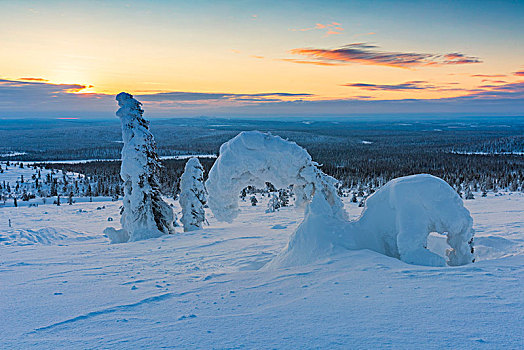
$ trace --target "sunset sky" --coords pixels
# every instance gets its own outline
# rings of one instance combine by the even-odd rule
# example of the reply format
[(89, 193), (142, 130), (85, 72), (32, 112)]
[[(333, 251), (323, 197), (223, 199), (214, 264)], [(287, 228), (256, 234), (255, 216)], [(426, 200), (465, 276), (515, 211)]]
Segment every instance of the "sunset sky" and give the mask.
[(391, 114), (524, 115), (524, 1), (190, 1), (0, 1), (0, 118), (17, 117), (112, 117), (115, 109), (114, 94), (126, 90), (143, 102), (147, 115), (160, 117), (211, 116), (343, 116), (375, 114)]

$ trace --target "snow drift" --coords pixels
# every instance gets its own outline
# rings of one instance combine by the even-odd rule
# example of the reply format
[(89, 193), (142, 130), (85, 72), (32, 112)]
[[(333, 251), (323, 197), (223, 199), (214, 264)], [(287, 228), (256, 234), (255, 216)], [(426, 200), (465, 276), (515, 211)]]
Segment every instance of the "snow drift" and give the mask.
[[(409, 176), (392, 180), (381, 189), (367, 199), (365, 208), (359, 220), (349, 221), (334, 187), (335, 180), (319, 170), (306, 150), (294, 143), (273, 135), (253, 131), (243, 132), (221, 146), (220, 155), (211, 170), (206, 184), (209, 194), (209, 207), (219, 220), (231, 222), (238, 215), (238, 194), (246, 185), (263, 186), (267, 180), (279, 188), (293, 185), (299, 204), (306, 204), (305, 218), (290, 238), (288, 245), (267, 267), (275, 267), (301, 265), (349, 249), (369, 249), (399, 259), (408, 263), (433, 266), (462, 265), (473, 261), (473, 238), (472, 219), (457, 193), (443, 180), (427, 174)], [(427, 238), (432, 231), (446, 235), (449, 247), (446, 258), (427, 250)]]
[(18, 228), (0, 232), (0, 246), (18, 246), (41, 245), (61, 245), (98, 238), (96, 236), (92, 236), (85, 233), (64, 228), (44, 227), (36, 229)]
[(121, 119), (122, 129), (123, 146), (122, 153), (121, 177), (124, 183), (124, 189), (123, 210), (121, 218), (122, 229), (107, 228), (103, 231), (113, 243), (118, 243), (141, 240), (160, 236), (164, 234), (174, 233), (173, 220), (173, 212), (171, 208), (161, 197), (157, 177), (160, 167), (160, 161), (156, 151), (156, 145), (152, 134), (149, 130), (149, 122), (142, 117), (143, 112), (140, 102), (127, 93), (123, 92), (117, 95), (116, 99), (120, 108), (115, 114)]

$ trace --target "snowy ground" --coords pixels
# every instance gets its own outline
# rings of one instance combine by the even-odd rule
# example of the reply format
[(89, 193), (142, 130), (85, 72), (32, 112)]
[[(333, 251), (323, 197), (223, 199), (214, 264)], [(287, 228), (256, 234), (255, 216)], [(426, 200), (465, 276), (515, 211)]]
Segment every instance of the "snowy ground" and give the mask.
[[(201, 231), (179, 234), (139, 242), (111, 245), (101, 231), (107, 226), (119, 227), (118, 202), (88, 202), (57, 206), (49, 204), (34, 207), (0, 207), (0, 349), (55, 348), (117, 349), (142, 348), (210, 349), (214, 348), (283, 349), (321, 348), (482, 349), (523, 349), (524, 291), (524, 193), (506, 194), (465, 201), (475, 221), (478, 261), (470, 266), (439, 268), (415, 266), (367, 250), (351, 251), (311, 265), (272, 271), (258, 270), (286, 245), (289, 237), (302, 218), (302, 212), (287, 207), (276, 213), (264, 213), (266, 197), (257, 207), (241, 202), (242, 214), (231, 224), (218, 223), (209, 212), (210, 226)], [(352, 217), (358, 216), (361, 210), (353, 204), (345, 203)]]

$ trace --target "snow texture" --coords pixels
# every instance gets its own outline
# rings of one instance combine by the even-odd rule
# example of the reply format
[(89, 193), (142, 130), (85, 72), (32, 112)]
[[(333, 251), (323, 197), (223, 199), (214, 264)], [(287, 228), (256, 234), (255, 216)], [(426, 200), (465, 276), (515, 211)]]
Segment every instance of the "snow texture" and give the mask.
[(194, 157), (189, 159), (186, 163), (185, 168), (180, 180), (180, 197), (179, 201), (182, 209), (182, 217), (180, 221), (182, 222), (185, 232), (197, 230), (201, 229), (205, 219), (205, 213), (204, 206), (206, 203), (206, 190), (204, 186), (203, 171), (204, 170), (198, 159)]
[[(457, 193), (443, 180), (427, 174), (415, 175), (392, 180), (368, 199), (362, 216), (356, 221), (348, 221), (341, 201), (334, 186), (334, 180), (320, 171), (305, 149), (280, 137), (254, 131), (241, 133), (221, 147), (219, 157), (211, 170), (207, 184), (209, 192), (209, 205), (217, 219), (230, 222), (238, 215), (238, 192), (247, 185), (262, 186), (267, 181), (281, 188), (293, 185), (299, 202), (307, 202), (304, 219), (292, 236), (287, 246), (266, 268), (274, 268), (306, 264), (348, 249), (370, 249), (412, 264), (435, 266), (454, 265), (463, 265), (474, 261), (472, 219)], [(427, 248), (428, 237), (433, 231), (447, 236), (447, 260)]]
[(149, 130), (149, 122), (142, 117), (143, 112), (140, 102), (127, 93), (123, 92), (116, 96), (120, 108), (115, 114), (121, 119), (123, 144), (122, 154), (121, 177), (124, 183), (124, 189), (123, 210), (121, 218), (122, 229), (107, 228), (104, 232), (110, 239), (112, 243), (121, 243), (129, 241), (136, 241), (160, 236), (164, 234), (174, 233), (173, 220), (173, 212), (169, 205), (161, 198), (157, 180), (157, 175), (161, 165), (156, 150), (156, 145), (152, 134)]
[[(522, 349), (524, 344), (522, 333), (524, 262), (524, 192), (501, 192), (483, 197), (475, 191), (475, 200), (463, 201), (474, 217), (476, 263), (455, 268), (408, 265), (394, 258), (368, 250), (349, 250), (308, 265), (272, 270), (259, 269), (284, 248), (303, 217), (304, 211), (285, 206), (273, 213), (264, 213), (270, 197), (257, 195), (260, 203), (254, 207), (247, 201), (239, 201), (241, 212), (233, 225), (219, 222), (206, 207), (206, 217), (211, 224), (196, 234), (177, 234), (120, 245), (109, 245), (100, 228), (106, 226), (120, 227), (118, 220), (107, 222), (108, 217), (117, 217), (122, 202), (98, 197), (68, 205), (55, 206), (50, 200), (33, 199), (39, 206), (0, 207), (0, 349), (159, 349)], [(363, 209), (346, 196), (344, 201), (351, 218), (357, 218)], [(446, 236), (433, 236), (446, 249)], [(0, 173), (0, 180), (24, 169), (12, 169), (13, 174)], [(179, 202), (167, 199), (179, 211)], [(32, 238), (23, 237), (22, 232), (31, 233)]]

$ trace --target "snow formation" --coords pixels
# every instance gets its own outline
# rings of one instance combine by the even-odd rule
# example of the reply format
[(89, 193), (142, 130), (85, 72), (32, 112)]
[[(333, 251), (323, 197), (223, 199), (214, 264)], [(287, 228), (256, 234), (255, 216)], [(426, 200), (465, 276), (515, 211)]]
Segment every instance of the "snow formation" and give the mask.
[(356, 221), (350, 223), (346, 231), (354, 238), (358, 247), (370, 249), (386, 255), (396, 257), (408, 263), (421, 265), (440, 266), (446, 265), (446, 259), (426, 249), (428, 235), (433, 232), (447, 236), (447, 243), (449, 247), (446, 253), (448, 265), (454, 266), (467, 264), (474, 261), (473, 250), (473, 220), (456, 191), (443, 180), (434, 176), (426, 174), (420, 174), (393, 179), (366, 200), (366, 205), (360, 218)]
[[(299, 203), (306, 203), (305, 218), (290, 238), (288, 245), (267, 267), (279, 267), (306, 264), (347, 249), (369, 249), (414, 264), (434, 266), (461, 265), (474, 261), (472, 219), (457, 193), (443, 180), (427, 174), (416, 175), (394, 179), (367, 199), (364, 211), (357, 221), (349, 221), (334, 187), (335, 180), (319, 170), (305, 149), (280, 137), (255, 131), (241, 133), (221, 146), (220, 155), (211, 170), (206, 185), (209, 192), (209, 206), (218, 220), (230, 222), (238, 215), (238, 193), (248, 185), (263, 187), (266, 181), (280, 188), (293, 185)], [(444, 258), (427, 249), (427, 238), (433, 232), (446, 235), (449, 248)]]
[(149, 130), (149, 122), (142, 117), (143, 112), (140, 102), (127, 93), (122, 92), (115, 96), (120, 108), (115, 114), (121, 119), (123, 144), (122, 154), (121, 177), (124, 183), (124, 190), (123, 207), (121, 219), (122, 229), (107, 228), (104, 232), (110, 239), (112, 243), (118, 243), (141, 240), (160, 236), (164, 234), (174, 233), (173, 220), (173, 212), (170, 206), (161, 198), (157, 178), (160, 167), (160, 161), (156, 151), (156, 145), (152, 134)]
[(185, 232), (201, 229), (205, 219), (205, 213), (204, 206), (206, 203), (206, 190), (204, 186), (203, 173), (203, 168), (197, 157), (194, 157), (189, 159), (186, 163), (184, 172), (181, 177), (180, 182), (180, 190), (181, 190), (179, 202), (182, 209), (182, 216), (181, 220)]
[[(458, 194), (442, 179), (426, 174), (421, 174), (393, 179), (367, 199), (364, 210), (359, 218), (353, 221), (342, 220), (331, 215), (329, 206), (322, 197), (314, 197), (306, 211), (304, 220), (292, 235), (288, 245), (268, 266), (279, 267), (306, 264), (323, 257), (329, 256), (348, 249), (369, 249), (388, 256), (394, 257), (411, 264), (433, 266), (454, 266), (467, 264), (474, 261), (473, 248), (473, 220)], [(444, 257), (428, 250), (428, 236), (434, 232), (446, 236), (448, 248)]]
[(249, 131), (241, 133), (221, 146), (219, 156), (210, 171), (206, 186), (209, 194), (208, 199), (208, 205), (218, 220), (230, 222), (238, 215), (238, 195), (242, 189), (250, 185), (261, 188), (266, 187), (265, 183), (269, 182), (278, 188), (285, 188), (292, 185), (297, 198), (297, 204), (302, 205), (310, 200), (316, 193), (320, 193), (325, 198), (329, 205), (331, 215), (341, 218), (347, 217), (342, 202), (336, 193), (335, 184), (336, 180), (320, 171), (312, 160), (307, 151), (293, 142), (287, 141), (279, 137), (257, 131)]

